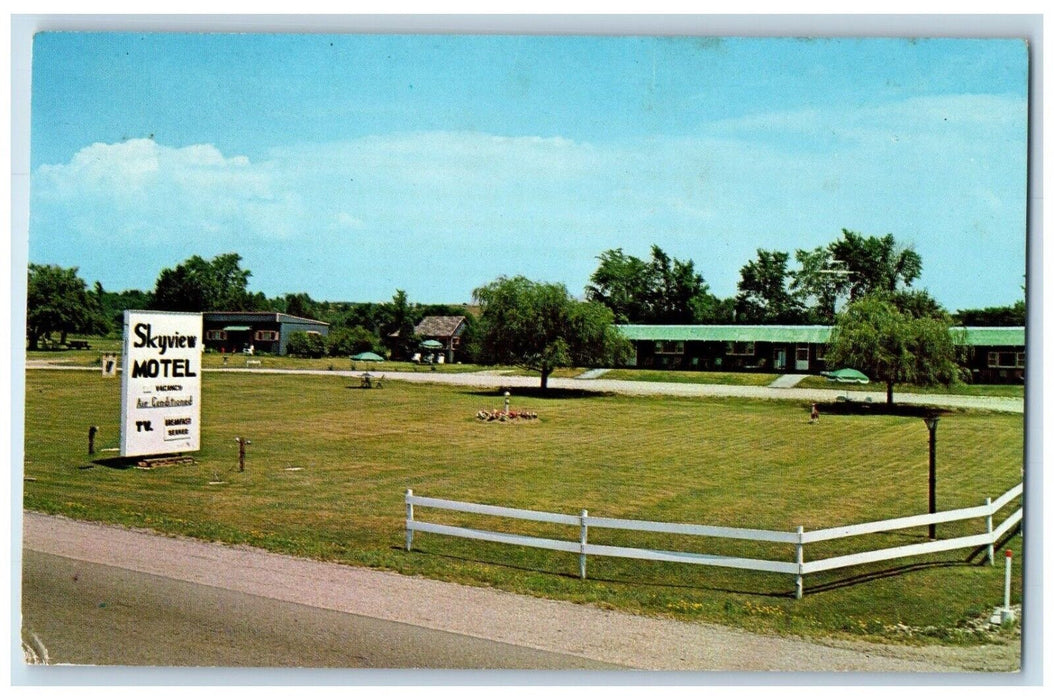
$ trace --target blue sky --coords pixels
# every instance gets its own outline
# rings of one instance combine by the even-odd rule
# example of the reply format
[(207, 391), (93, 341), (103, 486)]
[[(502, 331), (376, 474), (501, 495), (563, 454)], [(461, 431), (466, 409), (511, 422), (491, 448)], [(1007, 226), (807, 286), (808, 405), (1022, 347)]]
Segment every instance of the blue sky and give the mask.
[(869, 235), (890, 233), (922, 254), (924, 268), (919, 283), (951, 310), (1014, 303), (1024, 282), (1027, 167), (1027, 46), (1015, 40), (747, 39), (615, 37), (44, 33), (35, 38), (33, 62), (29, 260), (80, 268), (82, 277), (112, 290), (152, 289), (159, 271), (191, 256), (238, 252), (251, 272), (250, 289), (272, 295), (305, 291), (318, 300), (383, 301), (402, 288), (417, 302), (468, 302), (473, 289), (506, 274), (560, 282), (580, 295), (602, 252), (615, 247), (645, 258), (653, 242), (678, 259), (692, 259), (716, 295), (732, 296), (742, 267), (762, 248), (792, 251), (827, 244), (845, 228)]

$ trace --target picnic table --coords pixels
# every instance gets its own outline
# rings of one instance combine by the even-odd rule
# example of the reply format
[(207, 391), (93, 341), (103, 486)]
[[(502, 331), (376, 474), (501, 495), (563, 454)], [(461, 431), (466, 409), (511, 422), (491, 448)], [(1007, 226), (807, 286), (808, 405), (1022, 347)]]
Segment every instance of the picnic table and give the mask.
[(368, 372), (360, 375), (360, 387), (368, 389), (376, 386), (376, 388), (382, 388), (384, 376), (382, 375), (376, 378)]
[(90, 345), (88, 341), (84, 340), (69, 340), (67, 344), (70, 349), (81, 350), (85, 350), (90, 349)]

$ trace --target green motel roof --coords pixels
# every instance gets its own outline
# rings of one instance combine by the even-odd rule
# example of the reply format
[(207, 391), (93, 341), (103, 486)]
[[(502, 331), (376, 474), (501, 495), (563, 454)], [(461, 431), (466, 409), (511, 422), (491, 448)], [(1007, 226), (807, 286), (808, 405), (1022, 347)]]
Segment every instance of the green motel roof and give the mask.
[(832, 327), (816, 325), (809, 326), (743, 325), (619, 325), (618, 327), (625, 337), (632, 341), (654, 340), (665, 341), (757, 342), (820, 343), (829, 343)]
[[(830, 342), (833, 327), (824, 325), (639, 325), (630, 324), (617, 326), (624, 336), (631, 341), (683, 341), (804, 343), (823, 344)], [(1025, 343), (1024, 326), (1012, 327), (955, 327), (951, 329), (953, 341), (956, 345), (975, 346), (1004, 346), (1023, 347)]]
[(1025, 343), (1025, 330), (1024, 326), (1008, 327), (960, 327), (950, 329), (955, 345), (978, 346), (1006, 346), (1023, 347)]

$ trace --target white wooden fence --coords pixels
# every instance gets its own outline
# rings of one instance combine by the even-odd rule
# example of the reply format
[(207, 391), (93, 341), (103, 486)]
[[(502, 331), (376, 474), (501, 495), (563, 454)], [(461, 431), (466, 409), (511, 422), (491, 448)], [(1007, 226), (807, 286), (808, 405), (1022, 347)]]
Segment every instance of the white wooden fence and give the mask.
[[(619, 557), (725, 567), (795, 575), (797, 599), (803, 596), (803, 577), (808, 574), (868, 563), (965, 548), (987, 546), (988, 563), (994, 563), (994, 545), (1023, 519), (1021, 506), (997, 525), (993, 524), (995, 515), (1023, 492), (1023, 484), (1019, 484), (996, 499), (987, 498), (985, 505), (943, 512), (809, 531), (800, 526), (793, 532), (593, 517), (585, 510), (576, 515), (527, 510), (417, 496), (409, 488), (406, 493), (406, 550), (412, 550), (414, 531), (573, 553), (579, 554), (580, 577), (585, 579), (587, 555)], [(795, 546), (792, 562), (720, 555), (593, 544), (587, 541), (590, 527), (779, 543)], [(978, 534), (850, 554), (807, 562), (805, 557), (806, 544), (941, 523), (984, 518), (986, 528)], [(578, 541), (554, 539), (425, 522), (415, 517), (414, 506), (578, 527)]]

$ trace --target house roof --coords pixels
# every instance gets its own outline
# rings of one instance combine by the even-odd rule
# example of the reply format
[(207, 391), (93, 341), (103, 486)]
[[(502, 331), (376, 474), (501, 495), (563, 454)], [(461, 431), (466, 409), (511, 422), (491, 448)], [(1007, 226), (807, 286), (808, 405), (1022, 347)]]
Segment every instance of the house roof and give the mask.
[(815, 325), (789, 326), (763, 325), (622, 325), (618, 327), (629, 340), (700, 341), (731, 342), (779, 342), (802, 343), (827, 343), (830, 339), (832, 327)]
[[(825, 325), (654, 325), (619, 325), (618, 327), (626, 338), (632, 341), (702, 341), (725, 342), (773, 342), (822, 344), (830, 342), (833, 327)], [(952, 327), (952, 339), (956, 345), (973, 346), (1014, 346), (1023, 347), (1025, 343), (1025, 330), (1023, 326), (1011, 327)]]
[(1018, 346), (1023, 347), (1025, 343), (1025, 326), (1007, 327), (967, 327), (961, 326), (951, 328), (953, 341), (957, 345), (980, 346)]
[(414, 329), (416, 335), (427, 337), (451, 337), (455, 335), (460, 327), (465, 321), (465, 316), (427, 316), (420, 321)]
[(246, 322), (303, 323), (326, 326), (331, 325), (325, 322), (278, 312), (227, 312), (212, 311), (203, 313), (204, 321), (229, 323)]

